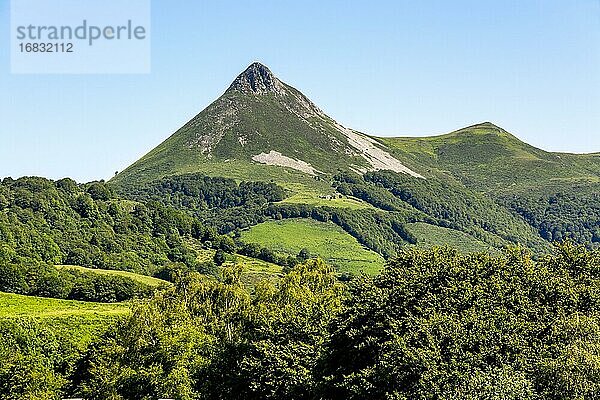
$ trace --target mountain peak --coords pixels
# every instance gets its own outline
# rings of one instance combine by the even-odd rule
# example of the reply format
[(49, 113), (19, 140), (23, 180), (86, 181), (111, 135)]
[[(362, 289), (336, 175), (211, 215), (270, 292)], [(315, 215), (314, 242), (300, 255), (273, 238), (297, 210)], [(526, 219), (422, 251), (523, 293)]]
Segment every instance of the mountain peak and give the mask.
[(496, 130), (505, 131), (504, 129), (497, 125), (491, 122), (487, 121), (480, 123), (473, 126), (480, 128)]
[(238, 91), (243, 93), (254, 94), (277, 93), (284, 93), (284, 88), (282, 82), (277, 79), (268, 67), (258, 62), (255, 62), (250, 65), (233, 81), (228, 90)]

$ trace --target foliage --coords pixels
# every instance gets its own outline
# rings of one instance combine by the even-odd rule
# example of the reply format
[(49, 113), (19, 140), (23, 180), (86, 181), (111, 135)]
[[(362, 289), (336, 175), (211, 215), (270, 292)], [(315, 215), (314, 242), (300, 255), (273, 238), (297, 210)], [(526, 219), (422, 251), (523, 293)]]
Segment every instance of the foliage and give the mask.
[(177, 287), (138, 307), (126, 323), (113, 331), (89, 351), (80, 367), (87, 379), (81, 383), (81, 391), (88, 399), (173, 397), (182, 399), (201, 398), (298, 398), (304, 396), (314, 384), (312, 372), (326, 340), (327, 325), (340, 307), (342, 289), (329, 268), (320, 261), (312, 260), (295, 268), (277, 284), (265, 282), (257, 287), (255, 295), (251, 297), (240, 283), (240, 269), (226, 268), (219, 282), (191, 275), (178, 283)]
[(10, 400), (19, 400), (60, 399), (67, 392), (75, 364), (90, 341), (100, 336), (107, 326), (128, 312), (128, 307), (122, 304), (112, 304), (90, 303), (67, 300), (60, 300), (0, 293), (0, 356), (2, 360), (0, 367), (0, 398)]
[(493, 252), (498, 250), (493, 248), (489, 245), (461, 231), (420, 222), (406, 224), (406, 228), (417, 238), (416, 245), (423, 248), (435, 246), (442, 246), (446, 245), (465, 253), (470, 252), (488, 251)]
[(166, 177), (143, 185), (134, 185), (120, 189), (124, 196), (141, 201), (154, 200), (168, 206), (187, 210), (200, 217), (204, 211), (215, 208), (222, 209), (244, 206), (259, 206), (269, 203), (283, 200), (285, 194), (283, 188), (273, 183), (257, 182), (242, 182), (238, 183), (234, 180), (220, 177), (211, 177), (200, 174), (186, 174), (182, 175)]
[[(381, 208), (384, 203), (385, 209), (398, 210), (408, 205), (421, 212), (422, 217), (412, 222), (426, 222), (440, 226), (462, 231), (497, 248), (512, 243), (519, 243), (538, 251), (546, 248), (544, 242), (540, 240), (526, 223), (516, 218), (509, 212), (486, 196), (475, 194), (459, 184), (450, 184), (437, 178), (417, 179), (388, 171), (366, 173), (363, 177), (356, 176), (349, 180), (348, 174), (338, 176), (339, 183), (338, 187), (343, 191), (349, 191), (356, 195), (371, 192), (370, 196), (361, 198)], [(382, 198), (386, 200), (373, 200)]]
[[(318, 258), (296, 266), (280, 281), (258, 283), (251, 291), (242, 284), (240, 267), (225, 266), (219, 279), (184, 273), (176, 285), (157, 292), (151, 300), (144, 300), (81, 355), (68, 341), (35, 330), (24, 330), (11, 326), (6, 341), (0, 345), (6, 364), (0, 369), (3, 379), (20, 384), (2, 386), (2, 398), (17, 398), (31, 392), (31, 397), (83, 396), (92, 399), (148, 399), (162, 397), (184, 399), (340, 399), (536, 399), (595, 398), (600, 391), (600, 291), (600, 253), (566, 243), (556, 248), (554, 253), (534, 262), (525, 250), (513, 248), (495, 257), (482, 252), (465, 255), (449, 248), (403, 250), (380, 275), (355, 277), (346, 288)], [(39, 353), (39, 341), (52, 348), (47, 359)], [(44, 382), (43, 389), (32, 381), (34, 375)], [(14, 336), (22, 335), (25, 339), (15, 342)]]
[(181, 263), (191, 270), (198, 269), (195, 252), (186, 244), (186, 238), (195, 238), (210, 247), (230, 250), (233, 245), (231, 238), (221, 236), (213, 229), (205, 227), (197, 218), (154, 201), (144, 203), (134, 202), (113, 197), (112, 189), (101, 182), (79, 185), (67, 178), (56, 182), (41, 178), (29, 177), (16, 180), (5, 178), (0, 185), (0, 191), (6, 201), (0, 212), (0, 261), (18, 265), (30, 262), (43, 262), (53, 264), (68, 264), (105, 269), (123, 270), (150, 275), (171, 263)]
[(129, 277), (112, 274), (98, 274), (89, 270), (56, 268), (53, 266), (41, 263), (34, 263), (17, 265), (0, 262), (0, 290), (4, 292), (25, 294), (35, 296), (86, 301), (109, 302), (119, 302), (149, 295), (154, 287), (134, 280)]
[(539, 232), (540, 236), (549, 241), (562, 241), (568, 239), (591, 247), (600, 245), (600, 185), (591, 185), (554, 185), (542, 191), (528, 191), (527, 193), (507, 194), (498, 197), (498, 202), (522, 217)]
[(351, 285), (351, 294), (344, 310), (336, 320), (334, 331), (322, 364), (324, 398), (371, 399), (405, 398), (416, 399), (445, 398), (559, 399), (568, 398), (594, 398), (600, 388), (598, 325), (600, 252), (591, 253), (568, 244), (557, 248), (556, 253), (535, 264), (523, 250), (514, 249), (497, 258), (482, 254), (461, 255), (448, 247), (428, 251), (406, 250), (378, 277), (362, 277)]

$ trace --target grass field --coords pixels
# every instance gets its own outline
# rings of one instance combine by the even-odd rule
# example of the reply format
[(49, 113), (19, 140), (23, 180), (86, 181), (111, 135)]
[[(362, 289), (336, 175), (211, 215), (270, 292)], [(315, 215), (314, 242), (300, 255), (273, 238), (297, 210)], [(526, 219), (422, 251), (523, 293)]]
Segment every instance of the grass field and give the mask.
[(306, 204), (314, 206), (324, 206), (340, 208), (358, 209), (373, 208), (370, 204), (358, 199), (346, 197), (327, 199), (320, 196), (323, 196), (315, 192), (309, 192), (305, 191), (295, 193), (283, 200), (282, 203)]
[(543, 190), (550, 183), (571, 182), (597, 182), (600, 177), (599, 173), (600, 157), (595, 154), (573, 154), (549, 152), (533, 147), (500, 128), (488, 122), (471, 126), (443, 135), (424, 137), (376, 138), (382, 143), (390, 147), (396, 156), (420, 166), (432, 174), (436, 171), (441, 172), (448, 172), (468, 187), (494, 195), (500, 190), (510, 192), (535, 188)]
[(166, 281), (156, 278), (131, 272), (126, 271), (110, 270), (90, 268), (78, 266), (68, 265), (57, 265), (56, 267), (60, 269), (66, 269), (75, 270), (94, 273), (102, 275), (108, 275), (119, 276), (129, 278), (140, 283), (155, 287), (163, 285), (169, 285), (170, 283)]
[(274, 281), (283, 275), (283, 269), (281, 266), (261, 260), (237, 254), (232, 256), (222, 265), (226, 266), (236, 264), (241, 264), (244, 268), (242, 275), (242, 282), (251, 287), (261, 280), (267, 280)]
[(39, 321), (43, 326), (51, 329), (56, 333), (65, 337), (69, 338), (81, 348), (85, 348), (88, 343), (106, 330), (108, 326), (120, 317), (125, 316), (130, 312), (130, 306), (126, 303), (101, 303), (45, 298), (0, 292), (0, 320), (31, 321)]
[[(250, 257), (237, 254), (229, 254), (223, 266), (224, 267), (241, 264), (243, 268), (242, 278), (242, 282), (250, 286), (254, 285), (261, 280), (272, 280), (276, 279), (282, 275), (283, 269), (281, 266), (261, 260)], [(198, 254), (198, 261), (203, 262), (213, 259), (215, 252), (214, 250), (197, 250)]]
[(126, 314), (129, 310), (129, 305), (125, 303), (109, 303), (87, 302), (71, 300), (54, 299), (0, 292), (0, 318), (13, 317), (28, 317), (51, 318), (74, 316), (110, 316)]
[(268, 221), (253, 227), (246, 231), (242, 232), (242, 240), (249, 243), (258, 243), (280, 253), (297, 255), (302, 248), (308, 249), (312, 255), (318, 255), (342, 272), (364, 273), (375, 273), (381, 269), (384, 263), (383, 258), (376, 253), (363, 247), (357, 240), (333, 223), (326, 223), (305, 219), (291, 219), (280, 221)]
[(490, 246), (465, 233), (456, 230), (418, 222), (420, 223), (412, 223), (404, 225), (410, 232), (417, 237), (417, 246), (425, 248), (435, 246), (439, 246), (448, 245), (463, 252), (468, 252), (489, 251), (493, 249)]

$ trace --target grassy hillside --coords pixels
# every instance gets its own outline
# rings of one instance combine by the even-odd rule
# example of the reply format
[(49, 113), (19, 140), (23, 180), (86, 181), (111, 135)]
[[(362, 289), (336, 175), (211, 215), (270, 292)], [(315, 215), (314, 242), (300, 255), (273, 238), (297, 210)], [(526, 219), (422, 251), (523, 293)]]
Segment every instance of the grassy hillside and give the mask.
[(59, 269), (66, 269), (71, 270), (88, 272), (101, 275), (118, 276), (128, 278), (134, 281), (154, 287), (158, 287), (162, 285), (169, 285), (170, 283), (161, 279), (156, 278), (127, 271), (113, 270), (90, 268), (80, 266), (68, 265), (57, 265), (56, 267)]
[(600, 154), (576, 154), (548, 152), (529, 145), (502, 129), (490, 123), (482, 123), (444, 135), (420, 138), (378, 138), (382, 142), (392, 148), (398, 157), (409, 159), (427, 169), (428, 173), (450, 182), (455, 179), (461, 182), (469, 189), (484, 193), (535, 228), (539, 235), (549, 241), (559, 241), (569, 238), (590, 247), (597, 246), (600, 241), (600, 220), (598, 216), (598, 189), (600, 185)]
[[(377, 208), (388, 214), (383, 218), (393, 220), (392, 226), (400, 231), (405, 222), (423, 222), (462, 231), (468, 235), (466, 248), (477, 248), (471, 245), (481, 240), (496, 248), (509, 244), (522, 243), (538, 253), (548, 250), (548, 241), (569, 237), (586, 244), (600, 243), (600, 222), (593, 218), (595, 208), (590, 203), (591, 195), (579, 203), (593, 219), (580, 225), (570, 211), (577, 205), (572, 201), (558, 207), (546, 204), (554, 199), (554, 191), (562, 197), (577, 196), (568, 186), (600, 184), (600, 154), (583, 155), (548, 152), (525, 143), (507, 131), (489, 122), (473, 125), (447, 134), (428, 137), (374, 137), (345, 128), (326, 115), (298, 90), (278, 80), (265, 66), (255, 63), (240, 74), (225, 93), (155, 148), (111, 180), (111, 184), (121, 193), (127, 193), (133, 187), (185, 176), (227, 177), (237, 181), (275, 183), (286, 189), (285, 199), (268, 201), (282, 206), (297, 205), (356, 210), (355, 220)], [(222, 212), (220, 205), (211, 210), (193, 210), (197, 216), (224, 234), (268, 220), (261, 205)], [(392, 187), (386, 187), (398, 200), (378, 188), (347, 188), (343, 192), (333, 179), (340, 174), (370, 173), (374, 171), (389, 170), (399, 177)], [(394, 235), (367, 241), (364, 234), (360, 241), (383, 255), (394, 255), (398, 242), (392, 246), (380, 245)], [(439, 229), (417, 230), (423, 243), (438, 243), (443, 237), (458, 245), (458, 239), (441, 233)], [(176, 192), (177, 207), (184, 208), (192, 201)], [(356, 232), (357, 228), (335, 222), (349, 233)], [(547, 219), (545, 209), (557, 214)], [(567, 218), (562, 218), (562, 210), (568, 210)]]
[(441, 227), (425, 223), (410, 223), (405, 226), (417, 239), (417, 247), (426, 248), (434, 246), (442, 246), (447, 245), (463, 252), (471, 252), (490, 251), (495, 248), (463, 232), (448, 228)]
[(0, 292), (0, 318), (13, 318), (24, 317), (47, 318), (60, 318), (83, 317), (90, 319), (94, 319), (98, 317), (103, 317), (123, 315), (129, 312), (129, 305), (122, 303), (108, 303), (86, 302), (71, 300), (54, 299)]
[[(342, 127), (318, 108), (298, 90), (278, 80), (265, 66), (255, 63), (240, 75), (225, 93), (147, 154), (113, 178), (111, 182), (117, 186), (124, 186), (148, 182), (170, 175), (196, 173), (245, 180), (273, 181), (285, 186), (287, 182), (297, 186), (294, 192), (324, 194), (328, 193), (327, 175), (331, 175), (340, 170), (366, 170), (374, 167), (404, 170), (402, 165), (391, 157), (383, 146), (365, 135)], [(254, 88), (255, 80), (265, 80), (265, 88)]]
[[(279, 279), (283, 274), (283, 267), (276, 264), (248, 256), (237, 254), (229, 254), (222, 266), (224, 268), (237, 265), (242, 267), (242, 274), (241, 279), (243, 283), (249, 287), (253, 286), (260, 281), (263, 280), (273, 281)], [(215, 252), (214, 250), (198, 250), (198, 262), (206, 262), (213, 259)]]
[(555, 182), (576, 182), (580, 181), (595, 182), (600, 181), (600, 154), (573, 154), (548, 152), (529, 145), (501, 128), (487, 122), (458, 130), (444, 135), (413, 138), (403, 137), (377, 139), (391, 148), (398, 157), (415, 162), (433, 174), (448, 173), (461, 181), (467, 186), (483, 192), (510, 191), (534, 187), (540, 187)]
[(338, 268), (339, 272), (357, 272), (375, 273), (383, 267), (383, 259), (376, 253), (361, 246), (355, 239), (333, 223), (319, 222), (307, 219), (290, 219), (281, 221), (270, 221), (257, 225), (242, 233), (242, 240), (251, 243), (257, 243), (286, 254), (296, 255), (304, 248), (308, 249), (312, 255), (321, 257)]
[(292, 194), (288, 197), (284, 199), (281, 203), (306, 204), (313, 206), (338, 207), (339, 208), (360, 209), (371, 208), (373, 207), (368, 203), (359, 199), (349, 196), (342, 196), (332, 188), (322, 193), (318, 193), (313, 191), (308, 190), (293, 184), (286, 184), (283, 186), (290, 190)]
[(5, 321), (11, 323), (31, 325), (28, 321), (51, 330), (55, 334), (66, 338), (81, 348), (85, 348), (90, 341), (96, 338), (110, 326), (116, 319), (128, 315), (130, 311), (130, 303), (103, 303), (56, 299), (31, 296), (0, 292), (0, 325)]

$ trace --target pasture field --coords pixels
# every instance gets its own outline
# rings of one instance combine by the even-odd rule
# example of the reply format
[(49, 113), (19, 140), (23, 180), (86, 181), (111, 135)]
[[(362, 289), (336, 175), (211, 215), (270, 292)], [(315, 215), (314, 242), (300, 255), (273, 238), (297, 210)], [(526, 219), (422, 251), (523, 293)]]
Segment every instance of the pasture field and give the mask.
[(126, 314), (129, 310), (129, 305), (125, 303), (109, 303), (89, 302), (48, 298), (39, 297), (0, 292), (0, 318), (13, 317), (60, 318), (58, 317), (81, 316), (110, 316)]
[[(283, 267), (279, 265), (258, 259), (238, 254), (229, 254), (226, 261), (223, 264), (224, 267), (240, 264), (243, 268), (241, 279), (243, 283), (250, 287), (262, 280), (273, 280), (279, 278), (283, 273)], [(205, 262), (213, 259), (215, 252), (214, 250), (196, 250), (198, 253), (198, 260), (201, 262)]]
[(130, 305), (126, 303), (108, 303), (86, 302), (71, 300), (54, 299), (0, 292), (0, 320), (13, 321), (20, 323), (40, 324), (51, 330), (58, 335), (67, 338), (83, 350), (89, 342), (100, 335), (118, 318), (126, 316), (130, 311)]
[(384, 261), (380, 255), (364, 247), (353, 237), (334, 224), (305, 219), (289, 219), (278, 221), (268, 221), (252, 227), (248, 230), (242, 232), (242, 241), (250, 243), (257, 243), (283, 254), (296, 255), (305, 247), (314, 256), (319, 256), (332, 265), (336, 267), (339, 272), (366, 273), (375, 273), (382, 268)]
[(485, 243), (463, 232), (448, 228), (433, 225), (425, 223), (418, 222), (416, 223), (410, 223), (405, 225), (410, 232), (417, 237), (417, 247), (426, 248), (434, 246), (442, 246), (447, 245), (466, 253), (470, 252), (489, 251), (495, 250)]
[(170, 283), (164, 280), (156, 278), (127, 271), (113, 270), (90, 268), (80, 266), (68, 265), (57, 265), (56, 267), (60, 269), (65, 269), (76, 270), (84, 272), (89, 272), (98, 274), (103, 275), (108, 275), (119, 276), (129, 278), (137, 282), (151, 286), (156, 287), (163, 285), (170, 285)]

